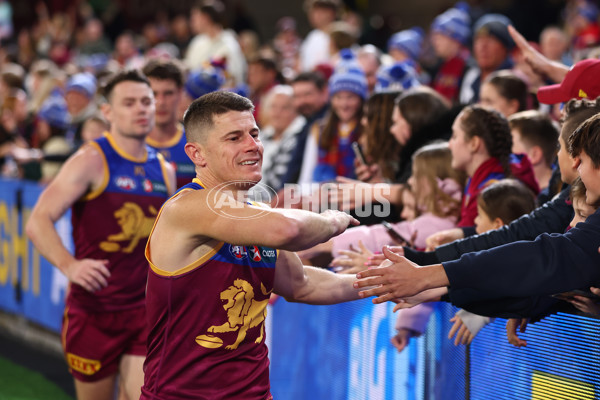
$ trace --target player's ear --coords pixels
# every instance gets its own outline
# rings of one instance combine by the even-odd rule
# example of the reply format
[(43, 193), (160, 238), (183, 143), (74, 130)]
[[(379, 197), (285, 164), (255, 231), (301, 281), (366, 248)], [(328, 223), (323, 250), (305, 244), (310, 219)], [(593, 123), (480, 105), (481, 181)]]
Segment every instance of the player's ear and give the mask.
[(110, 123), (112, 123), (112, 109), (111, 105), (107, 102), (101, 103), (100, 110), (104, 118)]
[(196, 142), (189, 142), (185, 144), (184, 150), (192, 162), (196, 165), (201, 167), (205, 167), (207, 163), (205, 158), (206, 154), (206, 151), (203, 146)]

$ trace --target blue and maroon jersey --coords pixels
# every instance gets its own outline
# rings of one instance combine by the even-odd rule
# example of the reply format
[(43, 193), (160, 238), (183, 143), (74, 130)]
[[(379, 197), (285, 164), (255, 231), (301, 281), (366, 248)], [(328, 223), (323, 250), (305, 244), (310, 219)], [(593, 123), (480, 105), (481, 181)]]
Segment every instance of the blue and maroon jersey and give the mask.
[(177, 133), (168, 143), (160, 143), (148, 137), (146, 140), (147, 144), (160, 152), (167, 161), (172, 164), (176, 172), (177, 184), (177, 189), (191, 182), (194, 177), (196, 176), (195, 167), (185, 152), (184, 148), (186, 141), (185, 132), (182, 125), (179, 123)]
[[(272, 398), (270, 394), (268, 349), (265, 343), (265, 326), (266, 308), (274, 285), (275, 267), (278, 254), (275, 249), (256, 246), (243, 246), (214, 241), (210, 243), (212, 250), (191, 264), (174, 272), (167, 272), (152, 263), (150, 248), (146, 248), (146, 255), (150, 263), (146, 300), (147, 315), (149, 329), (147, 358), (144, 366), (145, 378), (141, 399), (256, 399), (264, 400)], [(193, 183), (185, 186), (176, 196), (183, 191), (203, 189), (198, 180), (194, 179)]]
[(168, 197), (166, 164), (162, 156), (146, 145), (147, 154), (144, 159), (134, 159), (119, 148), (109, 134), (88, 144), (95, 147), (104, 156), (104, 180), (101, 186), (73, 204), (72, 209), (73, 236), (75, 247), (75, 258), (107, 259), (111, 275), (108, 279), (108, 286), (92, 294), (80, 286), (72, 283), (68, 299), (69, 304), (93, 311), (108, 311), (121, 310), (143, 305), (145, 296), (145, 287), (148, 270), (148, 265), (144, 252), (145, 245), (160, 207)]

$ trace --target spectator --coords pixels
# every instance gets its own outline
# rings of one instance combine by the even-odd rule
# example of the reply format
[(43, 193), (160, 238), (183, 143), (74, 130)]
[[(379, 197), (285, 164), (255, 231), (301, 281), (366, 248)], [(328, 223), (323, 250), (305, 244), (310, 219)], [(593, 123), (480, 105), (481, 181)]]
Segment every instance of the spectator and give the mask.
[(104, 35), (104, 30), (102, 22), (98, 19), (94, 18), (86, 22), (84, 29), (84, 40), (79, 49), (79, 53), (82, 55), (105, 54), (110, 54), (112, 50), (110, 42)]
[(336, 20), (340, 4), (338, 0), (305, 0), (305, 9), (308, 15), (309, 23), (313, 29), (305, 38), (300, 48), (300, 67), (302, 72), (312, 71), (319, 64), (330, 62), (330, 39), (327, 30), (330, 24)]
[(292, 87), (284, 85), (277, 85), (267, 94), (264, 104), (264, 111), (269, 123), (261, 132), (261, 139), (264, 147), (262, 168), (263, 172), (263, 184), (267, 185), (276, 192), (283, 188), (282, 178), (287, 172), (293, 151), (297, 146), (298, 136), (306, 122), (305, 118), (299, 114), (294, 106), (294, 91)]
[(96, 89), (96, 79), (91, 73), (78, 73), (69, 78), (65, 87), (65, 99), (71, 120), (71, 126), (67, 133), (67, 138), (76, 149), (82, 142), (81, 135), (81, 129), (83, 124), (86, 120), (97, 112), (97, 105), (95, 101)]
[(540, 34), (539, 42), (541, 54), (542, 54), (550, 60), (560, 62), (567, 65), (571, 65), (573, 62), (572, 57), (568, 54), (569, 46), (569, 41), (567, 36), (563, 30), (556, 26), (548, 26)]
[(296, 29), (296, 21), (291, 17), (282, 17), (277, 23), (277, 27), (278, 31), (273, 40), (273, 46), (278, 56), (278, 67), (285, 79), (291, 81), (296, 75), (299, 68), (299, 54), (302, 41), (298, 35)]
[(316, 125), (308, 139), (304, 154), (300, 183), (322, 182), (335, 179), (337, 176), (354, 177), (354, 153), (351, 147), (351, 143), (359, 139), (362, 133), (361, 121), (363, 109), (363, 105), (367, 95), (367, 85), (365, 76), (349, 48), (341, 53), (342, 58), (329, 82), (329, 91), (331, 106), (331, 111), (324, 119), (320, 125)]
[(250, 92), (250, 96), (249, 97), (255, 106), (255, 118), (260, 127), (266, 126), (264, 117), (261, 113), (261, 105), (263, 98), (276, 84), (280, 83), (281, 79), (274, 60), (266, 58), (257, 58), (248, 62), (248, 77), (247, 81)]
[(188, 75), (184, 85), (183, 97), (180, 106), (178, 114), (178, 120), (182, 122), (184, 114), (191, 102), (205, 94), (221, 89), (225, 83), (225, 78), (221, 69), (222, 68), (210, 67), (199, 69), (190, 72)]
[(511, 72), (506, 70), (494, 71), (485, 79), (480, 88), (479, 103), (486, 107), (493, 108), (507, 118), (514, 113), (528, 109), (528, 92), (526, 83), (520, 78)]
[(381, 51), (371, 44), (367, 44), (360, 47), (356, 54), (358, 63), (359, 63), (366, 77), (369, 96), (374, 93), (377, 82), (377, 72), (381, 66)]
[(510, 52), (515, 44), (508, 31), (508, 27), (512, 22), (505, 16), (498, 14), (486, 14), (475, 23), (474, 30), (473, 55), (475, 64), (468, 69), (465, 74), (461, 86), (459, 101), (463, 104), (467, 104), (476, 103), (479, 99), (480, 85), (487, 77), (491, 72), (501, 69), (509, 69), (513, 66), (510, 57)]
[(434, 75), (432, 82), (432, 88), (441, 94), (452, 103), (457, 103), (459, 94), (460, 84), (466, 68), (466, 64), (469, 54), (467, 47), (471, 39), (471, 19), (468, 13), (469, 7), (465, 2), (459, 2), (455, 7), (448, 10), (436, 17), (431, 26), (431, 42), (436, 56), (440, 58), (441, 62)]
[(297, 142), (297, 146), (288, 165), (288, 170), (282, 180), (282, 184), (298, 182), (304, 159), (304, 152), (308, 136), (314, 124), (318, 123), (326, 114), (329, 109), (329, 91), (326, 81), (320, 73), (314, 72), (300, 73), (292, 82), (291, 85), (294, 90), (294, 105), (298, 113), (306, 118), (306, 122), (298, 136)]
[(516, 154), (522, 153), (526, 154), (533, 166), (534, 174), (542, 193), (546, 193), (547, 198), (553, 197), (553, 194), (549, 194), (549, 187), (550, 179), (553, 174), (553, 165), (555, 161), (559, 144), (558, 138), (559, 134), (559, 129), (557, 125), (548, 115), (538, 111), (532, 110), (514, 113), (508, 118), (513, 141), (512, 152)]
[(213, 59), (225, 58), (225, 69), (229, 75), (233, 79), (234, 85), (238, 85), (245, 81), (247, 65), (237, 40), (233, 32), (224, 28), (224, 4), (217, 0), (204, 3), (198, 3), (191, 8), (190, 22), (192, 30), (196, 35), (189, 44), (184, 61), (191, 70), (202, 68)]

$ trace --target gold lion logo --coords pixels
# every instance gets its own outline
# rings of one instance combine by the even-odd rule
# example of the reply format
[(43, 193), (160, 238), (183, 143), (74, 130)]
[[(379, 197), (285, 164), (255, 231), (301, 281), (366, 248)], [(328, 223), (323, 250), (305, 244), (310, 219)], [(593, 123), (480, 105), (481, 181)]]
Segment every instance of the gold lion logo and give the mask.
[[(215, 333), (221, 333), (238, 331), (237, 340), (232, 344), (225, 347), (226, 349), (231, 350), (238, 348), (239, 344), (246, 338), (247, 329), (260, 326), (260, 334), (254, 343), (260, 343), (264, 337), (264, 323), (267, 313), (266, 309), (269, 299), (258, 301), (254, 299), (254, 290), (250, 283), (241, 279), (236, 279), (233, 284), (223, 291), (220, 295), (221, 300), (224, 301), (223, 307), (226, 311), (228, 321), (219, 326), (212, 326), (208, 328), (208, 332)], [(214, 338), (213, 336), (201, 335), (195, 340), (201, 345), (205, 347), (215, 347), (214, 345), (210, 346), (205, 345), (203, 340), (198, 340), (198, 338)], [(261, 282), (261, 290), (264, 296), (270, 294)]]
[[(114, 216), (122, 230), (122, 232), (108, 236), (107, 241), (100, 242), (100, 248), (107, 252), (115, 252), (121, 250), (125, 253), (131, 253), (142, 239), (148, 238), (154, 223), (158, 211), (152, 206), (149, 207), (149, 211), (152, 217), (147, 217), (139, 205), (131, 202), (125, 202), (121, 208), (114, 212)], [(123, 242), (129, 241), (128, 245), (122, 248), (118, 242)]]

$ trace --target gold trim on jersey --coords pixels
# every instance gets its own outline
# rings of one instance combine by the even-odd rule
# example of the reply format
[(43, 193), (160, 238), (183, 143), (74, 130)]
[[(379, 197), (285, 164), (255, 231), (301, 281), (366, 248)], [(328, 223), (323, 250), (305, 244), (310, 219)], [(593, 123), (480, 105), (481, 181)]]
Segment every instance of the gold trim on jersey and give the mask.
[(168, 175), (166, 167), (167, 162), (164, 157), (161, 153), (157, 152), (157, 157), (159, 161), (159, 163), (161, 167), (162, 175), (167, 187), (168, 194), (174, 193), (177, 187), (177, 183), (175, 182), (171, 182)]
[(193, 182), (199, 185), (203, 188), (205, 189), (206, 187), (199, 178), (196, 177), (192, 179), (192, 183)]
[(180, 122), (177, 125), (177, 130), (174, 137), (165, 142), (160, 142), (156, 140), (149, 137), (146, 138), (146, 143), (151, 146), (157, 149), (162, 149), (172, 147), (176, 145), (181, 139), (183, 135), (183, 126)]
[(150, 256), (149, 251), (147, 246), (147, 257), (151, 268), (157, 275), (164, 276), (176, 276), (184, 274), (191, 271), (195, 269), (209, 260), (222, 248), (225, 243), (216, 241), (210, 241), (216, 243), (209, 252), (202, 256), (200, 258), (184, 267), (172, 272), (163, 270), (157, 267), (150, 261), (148, 257)]
[(92, 190), (88, 193), (82, 197), (82, 200), (89, 201), (101, 195), (106, 188), (109, 182), (110, 175), (109, 168), (106, 156), (101, 148), (97, 143), (92, 141), (85, 144), (93, 147), (101, 154), (103, 161), (103, 178), (101, 184), (97, 188)]
[(108, 132), (105, 132), (104, 135), (108, 140), (110, 144), (117, 153), (123, 158), (130, 161), (138, 163), (146, 163), (148, 156), (147, 151), (145, 151), (145, 155), (140, 159), (134, 157), (130, 155), (120, 148), (114, 140), (113, 136)]
[[(221, 242), (213, 240), (211, 242), (215, 243), (212, 249), (200, 258), (184, 267), (172, 272), (163, 270), (152, 263), (149, 245), (151, 238), (159, 219), (166, 204), (172, 200), (178, 197), (185, 192), (195, 191), (195, 189), (187, 188), (181, 190), (178, 192), (165, 202), (159, 211), (148, 238), (145, 249), (145, 256), (148, 261), (151, 268), (157, 275), (164, 276), (177, 276), (188, 272), (196, 268), (211, 258), (221, 249), (225, 242)], [(202, 185), (201, 181), (195, 177), (194, 180), (198, 184)]]

